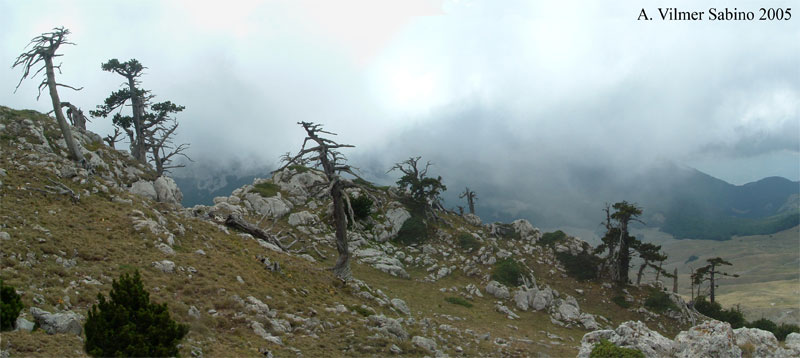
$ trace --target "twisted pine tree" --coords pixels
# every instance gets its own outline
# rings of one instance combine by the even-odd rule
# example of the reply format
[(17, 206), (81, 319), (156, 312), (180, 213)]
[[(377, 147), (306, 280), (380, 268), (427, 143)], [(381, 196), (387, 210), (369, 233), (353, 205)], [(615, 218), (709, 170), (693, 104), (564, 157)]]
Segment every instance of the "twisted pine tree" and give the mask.
[(113, 282), (109, 302), (102, 294), (98, 294), (99, 304), (93, 305), (84, 327), (86, 336), (85, 349), (88, 354), (98, 357), (122, 356), (131, 357), (173, 357), (178, 355), (178, 343), (188, 332), (188, 326), (177, 323), (171, 319), (166, 304), (154, 304), (150, 302), (149, 293), (144, 289), (139, 272), (137, 271), (131, 276), (124, 273), (118, 281)]

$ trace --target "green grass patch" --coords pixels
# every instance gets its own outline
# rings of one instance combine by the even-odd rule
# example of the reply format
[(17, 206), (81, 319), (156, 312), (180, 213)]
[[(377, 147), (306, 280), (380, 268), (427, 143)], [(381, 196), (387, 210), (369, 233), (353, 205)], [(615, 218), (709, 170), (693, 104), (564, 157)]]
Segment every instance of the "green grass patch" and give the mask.
[(450, 297), (446, 297), (445, 300), (449, 303), (463, 306), (469, 308), (473, 307), (473, 304), (461, 297), (451, 296)]
[(657, 313), (662, 313), (668, 310), (673, 310), (677, 312), (678, 308), (673, 301), (672, 301), (667, 293), (656, 289), (652, 289), (650, 293), (646, 299), (644, 303), (645, 307)]
[(613, 302), (620, 307), (627, 309), (631, 307), (631, 303), (627, 302), (624, 296), (616, 296), (611, 298), (612, 303)]
[(506, 258), (496, 262), (492, 271), (491, 278), (507, 286), (517, 287), (522, 283), (522, 278), (524, 267), (516, 261), (510, 258)]
[(470, 251), (479, 249), (481, 245), (479, 241), (475, 237), (468, 233), (462, 233), (458, 235), (457, 239), (460, 247), (465, 250)]
[(276, 196), (280, 189), (279, 185), (267, 182), (254, 185), (254, 189), (252, 189), (263, 197), (271, 197)]

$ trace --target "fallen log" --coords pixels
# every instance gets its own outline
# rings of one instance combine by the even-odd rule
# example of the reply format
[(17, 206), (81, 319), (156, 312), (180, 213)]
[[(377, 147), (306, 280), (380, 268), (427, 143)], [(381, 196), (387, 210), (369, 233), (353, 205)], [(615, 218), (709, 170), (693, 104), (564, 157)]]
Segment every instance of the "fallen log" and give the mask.
[(272, 235), (252, 224), (248, 222), (237, 213), (232, 213), (227, 216), (224, 223), (227, 226), (247, 233), (257, 238), (263, 239), (285, 251), (286, 250), (276, 238)]

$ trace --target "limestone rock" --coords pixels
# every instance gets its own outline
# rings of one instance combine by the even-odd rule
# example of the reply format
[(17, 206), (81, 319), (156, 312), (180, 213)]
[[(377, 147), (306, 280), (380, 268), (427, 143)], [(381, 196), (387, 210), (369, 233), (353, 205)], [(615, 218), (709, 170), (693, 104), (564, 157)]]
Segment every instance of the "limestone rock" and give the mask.
[(260, 215), (266, 215), (276, 219), (284, 216), (290, 212), (292, 207), (290, 203), (285, 202), (278, 197), (271, 197), (265, 198), (257, 193), (250, 192), (245, 195), (245, 201), (251, 206), (254, 211)]
[(531, 303), (531, 308), (538, 311), (544, 309), (550, 305), (554, 298), (553, 291), (549, 287), (545, 287), (542, 289), (537, 290)]
[(786, 347), (794, 350), (800, 352), (800, 333), (793, 333), (795, 332), (788, 334), (785, 339), (785, 343)]
[(163, 261), (153, 262), (151, 265), (156, 269), (162, 272), (167, 273), (173, 273), (175, 269), (175, 263), (171, 261), (167, 260), (161, 260)]
[(539, 229), (532, 226), (528, 220), (523, 219), (519, 219), (512, 222), (511, 226), (512, 225), (515, 231), (520, 234), (521, 239), (534, 243), (538, 241), (541, 237), (541, 233)]
[(369, 323), (373, 329), (377, 330), (387, 336), (392, 336), (398, 339), (403, 340), (408, 339), (409, 334), (405, 330), (402, 325), (398, 320), (381, 315), (372, 315), (368, 317)]
[(741, 357), (742, 352), (740, 348), (736, 345), (734, 333), (729, 323), (714, 320), (710, 320), (702, 323), (678, 334), (674, 341), (675, 357), (684, 358), (706, 356), (710, 356), (722, 358), (733, 357)]
[(744, 345), (752, 345), (754, 348), (753, 354), (757, 357), (768, 357), (775, 356), (779, 347), (778, 342), (773, 333), (771, 332), (755, 328), (739, 328), (734, 330), (735, 340), (736, 345), (740, 347)]
[(486, 287), (486, 292), (500, 299), (507, 299), (511, 296), (507, 287), (498, 282), (493, 280), (488, 283)]
[(182, 194), (176, 183), (173, 178), (161, 176), (156, 179), (153, 183), (153, 186), (157, 197), (157, 201), (167, 203), (173, 204), (180, 205), (183, 198)]
[(531, 299), (530, 291), (522, 289), (518, 289), (520, 290), (515, 291), (513, 296), (516, 307), (520, 310), (525, 311), (530, 307), (530, 297)]
[(144, 180), (140, 180), (133, 183), (129, 190), (133, 194), (139, 195), (148, 198), (152, 200), (157, 200), (158, 198), (153, 182)]
[(319, 222), (319, 218), (315, 215), (307, 211), (302, 211), (300, 212), (292, 213), (289, 215), (288, 222), (291, 226), (298, 226), (302, 225), (304, 226), (313, 225)]
[(471, 225), (477, 226), (481, 226), (482, 224), (481, 218), (477, 215), (468, 213), (463, 216), (466, 222)]
[(390, 300), (392, 307), (393, 307), (400, 312), (406, 315), (411, 315), (411, 312), (406, 303), (406, 302), (401, 299), (397, 298), (395, 298)]
[(82, 323), (83, 317), (79, 314), (69, 311), (58, 313), (51, 313), (40, 309), (36, 307), (31, 307), (30, 311), (36, 323), (49, 334), (66, 333), (70, 333), (80, 335), (82, 331)]
[(655, 331), (649, 329), (645, 324), (640, 321), (628, 321), (623, 323), (616, 330), (602, 330), (590, 332), (584, 335), (581, 341), (581, 345), (578, 356), (580, 358), (588, 358), (593, 347), (603, 339), (608, 340), (618, 346), (626, 348), (636, 349), (644, 353), (645, 357), (670, 357), (672, 353), (672, 341)]
[(437, 347), (436, 342), (433, 340), (425, 337), (419, 336), (414, 336), (412, 339), (412, 344), (429, 352), (435, 352)]
[(35, 323), (27, 320), (21, 317), (18, 317), (15, 323), (14, 328), (15, 326), (14, 331), (25, 331), (30, 332), (34, 329)]

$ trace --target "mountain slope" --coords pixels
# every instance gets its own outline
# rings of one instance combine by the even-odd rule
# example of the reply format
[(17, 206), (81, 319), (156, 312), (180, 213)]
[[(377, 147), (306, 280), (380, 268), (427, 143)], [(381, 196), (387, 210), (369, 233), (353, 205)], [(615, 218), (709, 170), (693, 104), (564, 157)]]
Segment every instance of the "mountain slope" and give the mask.
[[(615, 288), (596, 282), (578, 282), (567, 276), (554, 253), (581, 250), (585, 243), (569, 237), (554, 247), (539, 244), (540, 232), (523, 219), (510, 224), (484, 224), (449, 213), (441, 213), (442, 223), (430, 226), (428, 240), (421, 244), (405, 246), (392, 241), (411, 214), (392, 188), (371, 188), (375, 200), (370, 216), (353, 224), (350, 239), (355, 280), (344, 285), (326, 270), (336, 259), (326, 197), (310, 190), (321, 177), (315, 170), (299, 167), (283, 171), (268, 179), (260, 179), (216, 200), (214, 205), (188, 209), (131, 193), (158, 182), (149, 169), (99, 142), (99, 137), (89, 132), (74, 134), (86, 156), (95, 164), (94, 175), (65, 160), (54, 122), (44, 114), (0, 108), (0, 215), (3, 219), (0, 237), (1, 278), (20, 291), (28, 320), (31, 306), (50, 311), (71, 311), (85, 316), (99, 293), (108, 294), (112, 280), (124, 272), (139, 270), (154, 302), (166, 303), (174, 318), (191, 326), (180, 351), (183, 356), (253, 356), (268, 353), (277, 356), (385, 356), (399, 352), (404, 355), (503, 356), (574, 356), (587, 329), (610, 328), (629, 320), (644, 320), (649, 327), (671, 337), (688, 324), (688, 317), (679, 312), (651, 313), (642, 306), (651, 289), (644, 287)], [(57, 340), (39, 331), (3, 332), (0, 348), (16, 356), (83, 356), (80, 340), (64, 332)], [(506, 257), (521, 263), (531, 284), (505, 290), (490, 279), (498, 262)], [(222, 225), (223, 219), (233, 212), (269, 233), (264, 241)], [(611, 301), (618, 296), (630, 301), (628, 310)], [(479, 247), (463, 247), (461, 237), (471, 237)], [(71, 190), (74, 195), (51, 189), (57, 182)], [(269, 243), (277, 239), (284, 249)], [(367, 194), (352, 190), (354, 196)]]

